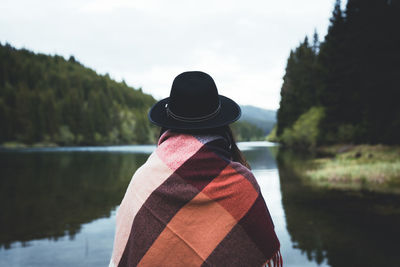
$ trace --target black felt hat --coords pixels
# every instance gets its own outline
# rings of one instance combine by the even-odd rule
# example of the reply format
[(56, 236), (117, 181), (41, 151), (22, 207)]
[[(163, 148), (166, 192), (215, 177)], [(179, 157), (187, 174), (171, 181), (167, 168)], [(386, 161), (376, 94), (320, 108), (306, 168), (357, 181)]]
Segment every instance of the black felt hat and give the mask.
[(218, 91), (214, 81), (211, 76), (203, 72), (197, 71), (191, 71), (179, 74), (174, 80), (171, 88), (170, 97), (161, 100), (154, 105), (150, 110), (148, 116), (150, 121), (156, 125), (172, 129), (204, 129), (220, 127), (231, 123), (239, 119), (241, 115), (241, 110), (238, 104), (229, 98), (218, 94)]

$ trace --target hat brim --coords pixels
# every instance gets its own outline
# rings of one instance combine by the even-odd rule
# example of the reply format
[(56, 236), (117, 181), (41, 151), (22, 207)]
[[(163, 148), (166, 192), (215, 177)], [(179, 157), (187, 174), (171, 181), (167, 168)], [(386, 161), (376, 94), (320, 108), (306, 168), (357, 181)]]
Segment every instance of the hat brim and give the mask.
[(215, 116), (206, 121), (194, 122), (187, 122), (179, 121), (167, 115), (167, 112), (165, 106), (169, 101), (169, 97), (161, 100), (154, 105), (149, 111), (148, 116), (150, 122), (158, 126), (167, 128), (172, 129), (204, 129), (215, 128), (230, 124), (236, 121), (240, 118), (241, 114), (241, 110), (238, 104), (231, 99), (225, 96), (219, 95), (221, 106), (219, 113)]

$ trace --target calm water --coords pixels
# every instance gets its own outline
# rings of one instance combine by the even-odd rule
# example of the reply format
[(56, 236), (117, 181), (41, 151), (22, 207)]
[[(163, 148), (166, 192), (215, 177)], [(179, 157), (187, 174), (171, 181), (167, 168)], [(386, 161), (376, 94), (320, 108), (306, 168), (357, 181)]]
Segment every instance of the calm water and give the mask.
[[(35, 149), (22, 152), (0, 152), (0, 266), (107, 266), (112, 248), (115, 223), (115, 212), (132, 175), (137, 168), (144, 163), (155, 146), (127, 146), (121, 147), (50, 149)], [(274, 221), (276, 230), (281, 242), (285, 266), (400, 266), (400, 201), (399, 197), (378, 195), (365, 192), (354, 193), (332, 192), (313, 189), (303, 184), (282, 159), (286, 155), (276, 147), (270, 147), (268, 143), (244, 143), (240, 144), (252, 166), (255, 175), (260, 185)]]

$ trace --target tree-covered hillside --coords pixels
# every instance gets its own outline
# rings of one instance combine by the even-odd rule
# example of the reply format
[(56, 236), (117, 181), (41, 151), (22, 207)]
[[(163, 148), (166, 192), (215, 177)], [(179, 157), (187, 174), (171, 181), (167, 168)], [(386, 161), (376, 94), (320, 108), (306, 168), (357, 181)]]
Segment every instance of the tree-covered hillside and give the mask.
[(0, 143), (13, 142), (19, 142), (28, 144), (39, 143), (55, 143), (61, 145), (89, 145), (112, 144), (147, 143), (153, 142), (156, 135), (157, 129), (149, 124), (147, 117), (147, 111), (155, 101), (153, 97), (144, 93), (139, 89), (135, 89), (128, 86), (123, 82), (116, 82), (107, 75), (99, 75), (94, 71), (84, 66), (72, 57), (67, 60), (60, 56), (50, 56), (42, 54), (36, 54), (24, 49), (17, 50), (8, 44), (0, 45)]
[(287, 63), (285, 76), (281, 91), (281, 101), (278, 113), (277, 132), (278, 140), (288, 145), (307, 147), (323, 144), (348, 142), (353, 143), (375, 143), (400, 144), (400, 106), (398, 102), (400, 98), (400, 37), (398, 25), (400, 25), (400, 0), (349, 0), (344, 11), (340, 8), (340, 0), (336, 0), (335, 5), (328, 32), (323, 42), (319, 43), (317, 33), (311, 42), (306, 38), (295, 50), (291, 51)]
[(239, 120), (230, 125), (232, 126), (231, 127), (235, 137), (236, 141), (242, 142), (247, 141), (264, 141), (266, 136), (263, 130), (257, 126), (247, 121), (243, 120)]
[[(107, 75), (100, 75), (80, 63), (72, 56), (67, 60), (60, 56), (52, 56), (34, 53), (25, 49), (15, 49), (10, 44), (0, 45), (0, 144), (13, 145), (19, 144), (38, 145), (105, 145), (154, 143), (158, 137), (159, 129), (148, 122), (147, 113), (155, 100), (152, 96), (145, 94), (139, 89), (130, 88), (125, 82), (116, 82)], [(264, 140), (266, 135), (263, 130), (245, 119), (235, 123), (232, 127), (238, 141)]]
[(263, 130), (264, 135), (268, 135), (271, 131), (276, 123), (276, 112), (275, 110), (271, 110), (260, 108), (254, 106), (248, 105), (243, 105), (245, 106), (241, 106), (242, 114), (240, 121), (246, 121), (250, 123)]

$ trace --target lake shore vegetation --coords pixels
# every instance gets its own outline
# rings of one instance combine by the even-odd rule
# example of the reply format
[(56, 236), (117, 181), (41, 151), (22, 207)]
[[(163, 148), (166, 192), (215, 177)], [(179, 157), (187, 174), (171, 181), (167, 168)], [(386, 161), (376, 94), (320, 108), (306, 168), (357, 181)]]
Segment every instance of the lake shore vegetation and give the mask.
[(363, 191), (396, 194), (400, 194), (400, 146), (376, 145), (362, 145), (336, 144), (338, 145), (322, 146), (317, 148), (313, 154), (290, 150), (284, 150), (279, 156), (281, 161), (284, 161), (286, 166), (290, 168), (309, 185), (316, 187), (330, 189), (350, 191)]

